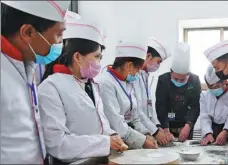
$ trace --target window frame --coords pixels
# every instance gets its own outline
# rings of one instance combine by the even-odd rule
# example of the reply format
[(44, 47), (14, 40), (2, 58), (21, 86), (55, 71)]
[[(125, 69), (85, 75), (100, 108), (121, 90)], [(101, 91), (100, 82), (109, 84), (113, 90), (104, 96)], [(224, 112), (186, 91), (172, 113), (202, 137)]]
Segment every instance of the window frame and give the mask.
[[(224, 27), (204, 27), (188, 28), (183, 28), (183, 41), (187, 43), (188, 43), (188, 32), (191, 31), (202, 31), (206, 30), (204, 31), (213, 30), (220, 30), (220, 41), (223, 41), (224, 39), (224, 31), (228, 31), (228, 25), (226, 28), (226, 26)], [(207, 90), (208, 88), (206, 84), (207, 83), (201, 83), (201, 86), (202, 90)]]
[(71, 1), (70, 5), (69, 10), (74, 12), (77, 13), (78, 13), (78, 0), (71, 0)]

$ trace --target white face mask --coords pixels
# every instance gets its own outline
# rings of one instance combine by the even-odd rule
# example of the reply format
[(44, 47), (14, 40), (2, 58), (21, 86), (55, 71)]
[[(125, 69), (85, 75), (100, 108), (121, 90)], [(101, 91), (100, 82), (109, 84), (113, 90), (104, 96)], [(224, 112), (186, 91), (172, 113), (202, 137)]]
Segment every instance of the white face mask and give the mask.
[(147, 66), (147, 71), (150, 72), (154, 72), (158, 70), (160, 66), (159, 64), (155, 63), (154, 63), (150, 65), (148, 63)]

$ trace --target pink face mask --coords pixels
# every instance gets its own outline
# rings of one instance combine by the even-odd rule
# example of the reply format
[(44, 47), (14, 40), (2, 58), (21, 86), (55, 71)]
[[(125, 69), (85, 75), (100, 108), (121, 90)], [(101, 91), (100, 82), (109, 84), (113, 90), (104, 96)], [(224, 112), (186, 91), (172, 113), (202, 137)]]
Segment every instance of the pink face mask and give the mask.
[(159, 64), (155, 63), (154, 63), (151, 65), (147, 64), (147, 71), (150, 72), (154, 72), (158, 70), (160, 66)]
[(100, 63), (92, 62), (94, 61), (89, 61), (85, 58), (88, 62), (88, 64), (89, 64), (87, 68), (80, 67), (80, 72), (82, 77), (85, 78), (92, 78), (96, 77), (99, 73), (101, 69), (101, 67)]

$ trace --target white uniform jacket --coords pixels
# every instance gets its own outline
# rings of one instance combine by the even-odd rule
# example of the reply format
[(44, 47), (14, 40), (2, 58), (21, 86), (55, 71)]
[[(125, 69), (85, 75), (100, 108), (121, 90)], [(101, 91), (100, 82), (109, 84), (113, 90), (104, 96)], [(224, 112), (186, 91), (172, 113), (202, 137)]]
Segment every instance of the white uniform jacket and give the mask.
[[(109, 121), (111, 128), (118, 132), (118, 133), (129, 146), (129, 147), (134, 148), (140, 148), (142, 147), (144, 143), (146, 138), (143, 134), (149, 133), (150, 131), (144, 127), (144, 126), (140, 121), (138, 114), (138, 107), (134, 89), (132, 83), (127, 83), (124, 81), (119, 80), (119, 81), (128, 94), (129, 95), (131, 96), (132, 100), (132, 109), (130, 110), (131, 105), (128, 96), (126, 95), (121, 87), (114, 77), (107, 71), (104, 71), (99, 81), (101, 93), (100, 92), (104, 105), (104, 111)], [(134, 126), (134, 130), (127, 124), (130, 123)]]
[(224, 127), (224, 129), (228, 129), (228, 92), (227, 92), (224, 94), (218, 99), (214, 96), (211, 94), (209, 90), (205, 91), (204, 90), (201, 94), (200, 103), (200, 121), (201, 125), (202, 137), (209, 133), (213, 133), (212, 126), (212, 122), (216, 123), (217, 124), (225, 124)]
[(39, 64), (38, 66), (37, 64), (36, 71), (36, 76), (35, 74), (36, 78), (36, 82), (37, 86), (40, 84), (45, 71), (45, 65), (43, 65)]
[(108, 156), (110, 152), (110, 137), (108, 136), (116, 132), (111, 129), (107, 119), (103, 112), (103, 104), (98, 92), (97, 84), (93, 84), (93, 92), (96, 104), (96, 108), (92, 100), (85, 91), (85, 89), (71, 74), (56, 73), (51, 75), (40, 84), (38, 88), (42, 125), (46, 144), (47, 152), (54, 157), (66, 162), (72, 162), (84, 158)]
[[(160, 122), (158, 121), (156, 112), (153, 108), (152, 103), (152, 98), (150, 90), (148, 84), (148, 80), (149, 74), (142, 70), (140, 70), (138, 74), (138, 80), (133, 83), (134, 85), (135, 90), (137, 94), (136, 97), (138, 102), (139, 108), (139, 114), (141, 122), (143, 123), (146, 128), (150, 130), (153, 135), (158, 129), (156, 125), (160, 125)], [(147, 93), (148, 91), (148, 95), (147, 97)]]
[[(1, 145), (1, 155), (0, 164), (42, 164), (42, 157), (39, 140), (38, 131), (36, 128), (34, 116), (35, 111), (33, 111), (32, 104), (32, 97), (30, 89), (29, 84), (35, 83), (34, 79), (36, 64), (33, 62), (29, 62), (25, 64), (23, 62), (10, 57), (8, 55), (1, 53), (1, 139), (0, 137)], [(35, 116), (39, 119), (40, 118), (38, 109)], [(41, 127), (40, 122), (38, 122), (39, 129)]]

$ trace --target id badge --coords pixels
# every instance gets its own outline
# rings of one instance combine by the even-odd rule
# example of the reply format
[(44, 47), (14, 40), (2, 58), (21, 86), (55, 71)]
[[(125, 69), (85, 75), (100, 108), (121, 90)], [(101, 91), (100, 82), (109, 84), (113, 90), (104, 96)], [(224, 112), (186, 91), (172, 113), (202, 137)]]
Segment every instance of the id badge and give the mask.
[(168, 113), (168, 118), (171, 120), (175, 120), (175, 113)]
[(152, 100), (147, 100), (147, 104), (148, 106), (152, 106)]
[(131, 111), (130, 110), (126, 112), (124, 116), (125, 120), (130, 121), (131, 119)]

